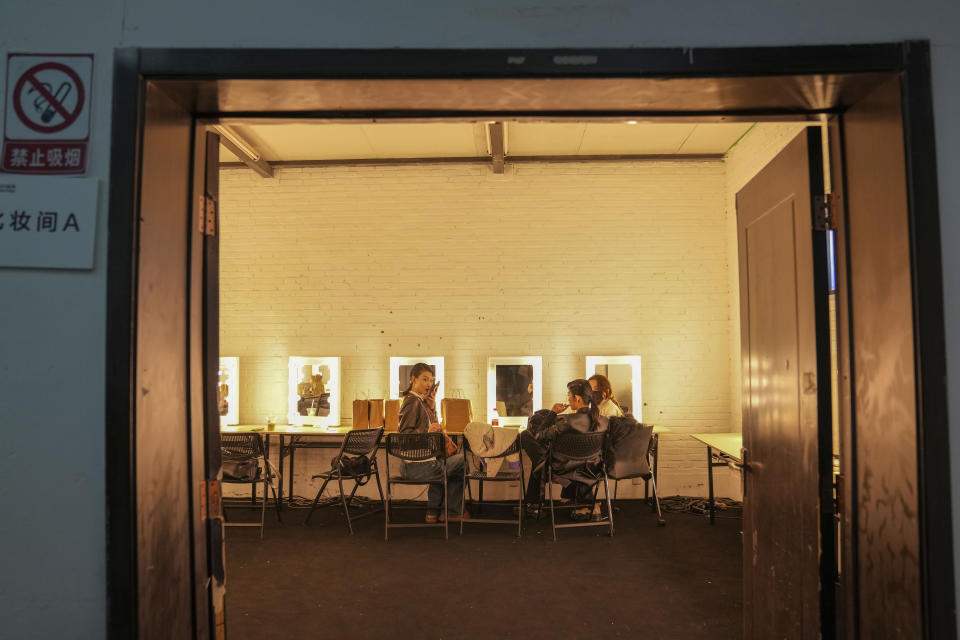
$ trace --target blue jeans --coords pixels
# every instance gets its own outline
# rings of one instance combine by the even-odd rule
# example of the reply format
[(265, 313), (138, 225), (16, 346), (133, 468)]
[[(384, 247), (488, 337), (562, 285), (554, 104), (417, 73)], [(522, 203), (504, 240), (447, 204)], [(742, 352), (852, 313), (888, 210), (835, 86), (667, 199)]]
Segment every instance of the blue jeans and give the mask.
[[(448, 510), (450, 514), (455, 515), (460, 513), (463, 493), (463, 471), (464, 459), (462, 453), (458, 453), (446, 459)], [(403, 462), (401, 470), (401, 477), (406, 480), (427, 481), (441, 478), (441, 461), (434, 460), (423, 462)], [(442, 482), (431, 482), (428, 491), (428, 498), (427, 513), (431, 515), (440, 515), (443, 505), (443, 489)]]

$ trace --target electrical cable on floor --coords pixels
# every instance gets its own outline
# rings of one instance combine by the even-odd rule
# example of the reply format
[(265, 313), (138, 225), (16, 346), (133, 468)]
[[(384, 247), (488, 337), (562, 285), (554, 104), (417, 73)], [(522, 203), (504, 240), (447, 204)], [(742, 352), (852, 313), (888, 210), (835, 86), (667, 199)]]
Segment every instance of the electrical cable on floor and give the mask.
[[(301, 496), (284, 496), (283, 504), (285, 508), (298, 509), (310, 509), (313, 503), (313, 498)], [(366, 508), (380, 505), (379, 497), (368, 497), (355, 495), (349, 503), (350, 508)], [(334, 493), (321, 496), (317, 503), (317, 508), (321, 507), (342, 504), (339, 493)], [(402, 505), (422, 501), (430, 487), (425, 487), (419, 494), (412, 498), (392, 499), (391, 503)], [(224, 497), (224, 503), (228, 506), (244, 506), (244, 502), (248, 502), (249, 498), (245, 496)], [(331, 487), (331, 482), (324, 491), (325, 495), (334, 489), (339, 488), (335, 484)], [(344, 487), (348, 496), (352, 485)]]
[[(666, 512), (686, 512), (709, 516), (709, 499), (703, 497), (679, 496), (660, 497), (661, 509)], [(727, 498), (715, 498), (715, 518), (728, 518), (741, 519), (742, 502)], [(725, 512), (737, 512), (729, 515), (719, 515)]]

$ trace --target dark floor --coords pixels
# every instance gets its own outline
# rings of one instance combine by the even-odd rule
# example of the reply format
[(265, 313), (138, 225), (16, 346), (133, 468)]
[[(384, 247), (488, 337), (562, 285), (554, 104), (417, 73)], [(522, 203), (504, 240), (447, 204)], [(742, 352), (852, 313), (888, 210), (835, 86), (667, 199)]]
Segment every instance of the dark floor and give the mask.
[(262, 542), (256, 528), (234, 528), (227, 531), (227, 628), (229, 640), (341, 638), (415, 638), (452, 640), (462, 638), (590, 638), (710, 639), (741, 638), (741, 542), (739, 518), (723, 518), (711, 527), (703, 516), (686, 513), (665, 513), (668, 525), (661, 528), (643, 503), (622, 501), (614, 538), (608, 538), (601, 527), (560, 530), (557, 544), (551, 541), (549, 520), (530, 521), (521, 540), (508, 525), (468, 525), (460, 538), (451, 524), (450, 540), (444, 542), (441, 529), (392, 529), (390, 542), (384, 542), (382, 513), (355, 522), (355, 536), (348, 535), (342, 511), (329, 507), (317, 511), (308, 527), (303, 524), (305, 509), (285, 510), (283, 526), (269, 516)]

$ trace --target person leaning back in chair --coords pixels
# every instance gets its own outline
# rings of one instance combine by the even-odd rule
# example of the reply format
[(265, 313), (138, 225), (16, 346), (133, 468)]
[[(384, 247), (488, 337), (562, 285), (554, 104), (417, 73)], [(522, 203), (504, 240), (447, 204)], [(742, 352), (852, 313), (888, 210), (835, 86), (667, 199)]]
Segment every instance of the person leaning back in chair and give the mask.
[[(410, 384), (407, 390), (401, 394), (404, 398), (399, 411), (399, 432), (404, 433), (442, 432), (442, 426), (438, 423), (435, 407), (435, 396), (437, 388), (434, 384), (434, 376), (429, 366), (424, 363), (416, 363), (411, 370)], [(470, 519), (469, 512), (459, 513), (462, 501), (463, 483), (463, 454), (459, 452), (446, 459), (448, 510), (451, 521), (458, 521), (462, 518)], [(400, 473), (405, 480), (426, 481), (441, 477), (441, 464), (437, 459), (415, 462), (404, 461)], [(436, 523), (440, 517), (443, 505), (443, 489), (440, 481), (429, 484), (426, 523)]]
[[(588, 381), (583, 379), (577, 379), (567, 383), (568, 395), (568, 404), (556, 403), (551, 410), (540, 410), (530, 418), (527, 429), (522, 432), (522, 438), (534, 438), (544, 450), (554, 438), (564, 433), (572, 432), (587, 433), (607, 430), (609, 422), (607, 417), (599, 415), (599, 406), (601, 398), (600, 393), (594, 391)], [(579, 501), (587, 499), (592, 493), (590, 487), (574, 480), (560, 480), (563, 485), (560, 499)], [(545, 476), (545, 470), (541, 467), (530, 475), (526, 495), (527, 505), (540, 504)], [(572, 512), (571, 518), (582, 520), (590, 518), (590, 507), (583, 507)], [(535, 468), (538, 461), (533, 460), (531, 455), (531, 461)], [(532, 447), (525, 447), (529, 455)]]

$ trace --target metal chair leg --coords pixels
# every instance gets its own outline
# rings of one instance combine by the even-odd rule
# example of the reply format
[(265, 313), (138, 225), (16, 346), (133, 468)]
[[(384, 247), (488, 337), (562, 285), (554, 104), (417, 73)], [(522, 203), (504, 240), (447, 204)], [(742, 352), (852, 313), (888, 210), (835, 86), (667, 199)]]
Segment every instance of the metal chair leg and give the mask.
[(466, 459), (464, 459), (462, 478), (464, 491), (461, 491), (461, 507), (460, 514), (461, 514), (459, 526), (459, 535), (462, 536), (464, 523), (463, 514), (465, 510), (466, 502), (466, 494), (469, 489), (469, 481), (467, 478), (467, 470), (468, 464)]
[(613, 510), (610, 496), (608, 480), (606, 474), (604, 473), (603, 479), (608, 512), (609, 528), (610, 536), (614, 536), (614, 531)]
[(260, 539), (263, 540), (263, 535), (265, 519), (265, 515), (266, 505), (268, 498), (268, 480), (265, 478), (263, 482), (263, 501), (261, 509), (260, 535)]
[(656, 508), (657, 514), (657, 522), (658, 526), (665, 526), (666, 523), (662, 515), (661, 508), (658, 495), (658, 492), (655, 475), (651, 475), (651, 480), (653, 491), (653, 497)]
[[(338, 473), (337, 476), (338, 483), (341, 500), (344, 510), (347, 521), (349, 531), (352, 536), (353, 534), (352, 524), (349, 511), (348, 504), (346, 497), (344, 494), (342, 480), (342, 474)], [(352, 493), (351, 498), (352, 500)]]
[(550, 467), (548, 465), (547, 472), (547, 490), (549, 499), (549, 503), (551, 519), (551, 524), (553, 539), (555, 543), (557, 539), (555, 520), (552, 485), (552, 472)]
[(277, 489), (273, 484), (273, 479), (277, 477), (278, 485), (282, 482), (282, 478), (272, 472), (272, 468), (266, 458), (265, 458), (270, 489), (273, 494), (277, 512), (278, 522), (282, 524), (282, 506)]
[(524, 480), (523, 457), (522, 452), (520, 452), (519, 459), (520, 463), (519, 486), (518, 493), (519, 491), (518, 506), (518, 537), (522, 537), (522, 528), (525, 515), (524, 500)]
[(379, 474), (379, 470), (376, 466), (374, 473), (377, 484), (378, 491), (382, 505), (384, 502), (384, 494), (382, 489), (381, 482)]
[(322, 484), (313, 501), (309, 512), (305, 520), (305, 525), (308, 525), (320, 498), (331, 478), (328, 476)]
[(355, 494), (361, 485), (358, 478), (353, 478), (355, 485), (347, 499), (348, 504), (352, 504), (352, 499), (354, 498)]
[[(385, 541), (388, 541), (389, 537), (390, 511), (390, 499), (391, 495), (390, 491), (391, 487), (390, 486), (389, 455), (387, 455), (386, 460), (386, 498), (384, 502), (385, 524)], [(378, 488), (379, 486), (379, 475), (378, 477)]]
[(444, 459), (442, 463), (441, 469), (443, 477), (443, 494), (444, 526), (444, 534), (445, 540), (448, 540), (449, 507), (448, 502), (448, 493), (446, 469), (446, 460)]

